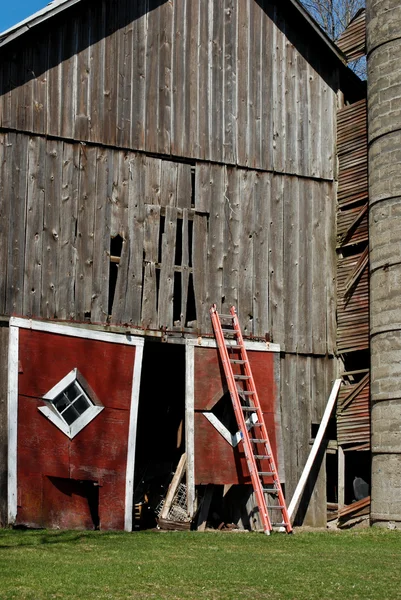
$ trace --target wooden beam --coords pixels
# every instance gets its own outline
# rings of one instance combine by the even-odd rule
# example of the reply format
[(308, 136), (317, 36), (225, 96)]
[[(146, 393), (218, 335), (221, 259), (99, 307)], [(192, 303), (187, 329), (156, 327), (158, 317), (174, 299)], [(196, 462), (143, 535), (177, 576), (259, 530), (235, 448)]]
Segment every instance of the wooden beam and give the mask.
[(177, 468), (169, 487), (162, 510), (160, 514), (160, 518), (164, 520), (168, 518), (168, 514), (175, 496), (178, 486), (182, 479), (184, 472), (186, 468), (187, 460), (186, 453), (183, 453), (178, 464)]
[(325, 433), (339, 390), (342, 380), (340, 379), (336, 379), (329, 397), (323, 417), (320, 426), (310, 453), (292, 499), (288, 508), (289, 519), (292, 520), (295, 515), (298, 504), (304, 490), (305, 486)]

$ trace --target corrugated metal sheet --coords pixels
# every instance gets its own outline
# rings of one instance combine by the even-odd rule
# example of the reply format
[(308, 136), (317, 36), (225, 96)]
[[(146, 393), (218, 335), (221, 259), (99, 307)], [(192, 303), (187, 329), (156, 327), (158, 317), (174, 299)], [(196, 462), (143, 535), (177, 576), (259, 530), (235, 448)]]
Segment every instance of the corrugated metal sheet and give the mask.
[(361, 9), (355, 16), (346, 29), (337, 41), (337, 45), (345, 55), (348, 62), (358, 59), (366, 54), (366, 13), (365, 9)]
[[(347, 363), (352, 362), (348, 354), (369, 349), (369, 312), (368, 195), (367, 136), (367, 113), (366, 98), (339, 111), (338, 122), (339, 188), (338, 192), (337, 241), (338, 262), (337, 271), (337, 347), (339, 354), (348, 355)], [(347, 450), (366, 450), (370, 448), (369, 372), (368, 363), (366, 369), (344, 377), (345, 384), (340, 390), (337, 408), (337, 442)]]
[(369, 402), (370, 384), (369, 373), (368, 372), (358, 383), (349, 383), (342, 386), (339, 394), (337, 412), (337, 440), (340, 445), (354, 444), (363, 444), (365, 445), (370, 443), (370, 419)]

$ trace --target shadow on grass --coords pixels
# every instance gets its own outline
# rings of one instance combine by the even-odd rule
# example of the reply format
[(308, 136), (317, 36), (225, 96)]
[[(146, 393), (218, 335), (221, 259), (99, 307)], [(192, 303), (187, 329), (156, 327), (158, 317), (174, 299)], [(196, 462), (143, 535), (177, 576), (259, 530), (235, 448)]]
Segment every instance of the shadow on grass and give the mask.
[[(66, 544), (76, 543), (84, 539), (88, 539), (94, 535), (100, 535), (96, 532), (88, 532), (56, 531), (42, 530), (22, 529), (17, 529), (0, 531), (0, 551), (6, 549), (13, 549), (45, 545)], [(102, 536), (103, 537), (108, 535), (103, 533)]]

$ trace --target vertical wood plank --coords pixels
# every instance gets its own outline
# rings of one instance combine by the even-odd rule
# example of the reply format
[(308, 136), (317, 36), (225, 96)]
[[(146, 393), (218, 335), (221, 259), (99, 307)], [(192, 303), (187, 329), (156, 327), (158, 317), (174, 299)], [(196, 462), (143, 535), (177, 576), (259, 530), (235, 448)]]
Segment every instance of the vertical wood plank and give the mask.
[(270, 282), (270, 305), (269, 310), (271, 321), (270, 329), (272, 333), (272, 341), (280, 344), (281, 350), (285, 350), (284, 300), (284, 191), (284, 178), (277, 175), (272, 175), (272, 182), (271, 213), (269, 240), (269, 252), (270, 264), (269, 268)]
[(253, 314), (254, 318), (253, 329), (254, 335), (263, 336), (267, 333), (270, 333), (269, 320), (269, 240), (268, 236), (270, 227), (271, 185), (271, 176), (266, 173), (256, 173), (255, 180), (254, 203), (253, 217), (254, 223), (253, 227), (254, 233), (253, 244), (254, 248), (253, 259), (253, 274), (254, 282), (253, 305)]
[(336, 292), (337, 286), (336, 275), (337, 271), (336, 240), (336, 212), (335, 187), (333, 183), (327, 182), (323, 184), (323, 191), (325, 198), (325, 210), (326, 218), (325, 222), (326, 226), (326, 246), (328, 255), (327, 262), (327, 330), (326, 334), (327, 352), (332, 355), (335, 354), (337, 329), (336, 307)]
[(191, 83), (189, 87), (185, 116), (186, 128), (185, 144), (183, 148), (186, 155), (195, 158), (199, 156), (198, 135), (198, 115), (199, 71), (198, 54), (199, 50), (198, 41), (198, 31), (200, 27), (200, 5), (204, 4), (203, 0), (194, 0), (191, 2), (187, 2), (187, 37), (189, 45), (187, 70), (189, 79)]
[[(78, 52), (76, 60), (77, 68), (76, 108), (75, 123), (75, 131), (74, 133), (75, 139), (84, 140), (89, 140), (89, 134), (90, 111), (91, 61), (90, 59), (91, 55), (91, 27), (90, 12), (84, 11), (78, 23)], [(115, 70), (114, 64), (112, 69)]]
[[(103, 141), (102, 127), (105, 107), (104, 108), (105, 71), (106, 23), (106, 10), (105, 1), (103, 0), (91, 6), (91, 17), (92, 21), (91, 26), (92, 43), (91, 56), (91, 85), (89, 91), (91, 112), (90, 119), (89, 140), (99, 143)], [(71, 68), (67, 66), (72, 61), (68, 59), (63, 65), (63, 70)], [(129, 76), (131, 80), (131, 72)]]
[(194, 217), (192, 254), (193, 260), (193, 278), (196, 310), (198, 331), (207, 332), (211, 330), (210, 324), (209, 309), (207, 299), (208, 271), (204, 268), (207, 264), (208, 250), (208, 216), (203, 214), (195, 213)]
[(209, 15), (212, 20), (212, 26), (211, 30), (212, 34), (211, 44), (209, 48), (209, 69), (211, 69), (210, 94), (210, 106), (214, 108), (209, 112), (209, 120), (210, 128), (209, 132), (210, 148), (210, 159), (221, 162), (223, 158), (224, 130), (224, 25), (225, 13), (221, 9), (220, 3), (213, 2)]
[(162, 160), (150, 157), (146, 157), (146, 168), (145, 191), (145, 203), (147, 204), (160, 205), (161, 185), (161, 168)]
[(171, 98), (172, 94), (172, 67), (173, 25), (173, 0), (168, 0), (159, 4), (158, 9), (160, 21), (159, 72), (159, 99), (158, 122), (158, 153), (171, 154), (171, 137), (172, 123), (171, 106), (172, 102)]
[(46, 146), (45, 195), (43, 231), (43, 248), (41, 313), (43, 317), (51, 319), (58, 317), (59, 299), (59, 273), (60, 223), (60, 195), (62, 176), (62, 143), (48, 139)]
[(274, 135), (273, 112), (273, 72), (275, 51), (274, 24), (272, 18), (273, 7), (269, 6), (268, 0), (264, 0), (262, 4), (263, 8), (262, 39), (262, 44), (261, 48), (263, 53), (262, 60), (261, 101), (261, 165), (263, 169), (273, 170), (273, 145)]
[(240, 183), (240, 171), (235, 168), (227, 167), (226, 172), (226, 188), (224, 208), (224, 245), (223, 288), (222, 312), (227, 315), (231, 306), (238, 307), (239, 272), (240, 268), (239, 261), (239, 254), (241, 230), (240, 229), (240, 204), (241, 200)]
[(62, 60), (63, 40), (63, 29), (57, 28), (56, 30), (50, 31), (48, 35), (49, 69), (47, 73), (47, 87), (46, 110), (46, 116), (47, 120), (46, 127), (46, 133), (50, 135), (59, 136), (61, 125), (61, 108), (63, 100), (62, 83), (62, 69), (61, 64)]
[(240, 224), (239, 271), (238, 308), (238, 314), (243, 334), (248, 335), (253, 334), (253, 295), (254, 275), (253, 271), (254, 263), (253, 246), (254, 224), (254, 190), (256, 173), (252, 171), (241, 171), (240, 176)]
[(117, 146), (129, 148), (131, 136), (131, 109), (132, 111), (131, 98), (132, 74), (132, 47), (133, 23), (128, 20), (131, 2), (126, 0), (118, 3), (119, 11), (119, 23), (123, 26), (114, 34), (117, 36), (118, 58), (118, 71), (117, 130)]
[(299, 254), (299, 183), (297, 178), (293, 177), (285, 179), (284, 212), (284, 315), (286, 344), (286, 351), (297, 352), (298, 322), (299, 318), (298, 309), (299, 296), (298, 294), (300, 282), (299, 279), (299, 266), (298, 262)]
[(192, 201), (192, 179), (191, 166), (187, 164), (183, 163), (177, 163), (177, 198), (176, 203), (177, 207), (182, 208), (186, 208), (190, 209)]
[(210, 157), (210, 129), (209, 116), (211, 109), (209, 97), (210, 82), (209, 77), (210, 64), (209, 60), (209, 42), (211, 34), (210, 31), (211, 20), (209, 16), (210, 8), (210, 0), (199, 0), (199, 12), (198, 53), (197, 62), (198, 66), (197, 111), (197, 156), (204, 159)]
[(248, 166), (247, 145), (247, 131), (249, 126), (248, 117), (248, 47), (249, 43), (248, 32), (249, 4), (250, 0), (245, 0), (238, 3), (238, 22), (237, 26), (238, 30), (237, 39), (237, 132), (237, 151), (238, 163), (242, 166)]
[(11, 179), (8, 200), (11, 204), (9, 215), (8, 252), (7, 263), (6, 314), (22, 314), (23, 304), (25, 249), (26, 207), (27, 172), (27, 158), (28, 150), (27, 137), (9, 132), (8, 137), (9, 143), (12, 144), (13, 158), (9, 166), (8, 175)]
[(160, 197), (160, 206), (177, 206), (177, 163), (171, 161), (163, 160), (161, 162), (161, 174)]
[(236, 45), (237, 29), (237, 18), (238, 4), (232, 0), (224, 0), (224, 33), (223, 37), (224, 41), (224, 49), (223, 54), (224, 64), (223, 68), (224, 86), (224, 95), (223, 144), (222, 148), (223, 152), (222, 160), (227, 164), (236, 162), (236, 119), (235, 117), (237, 108), (236, 89), (237, 67), (237, 49)]
[(158, 318), (159, 328), (164, 328), (171, 329), (173, 324), (173, 303), (174, 281), (174, 269), (175, 249), (177, 233), (177, 208), (172, 206), (166, 206), (166, 212), (164, 232), (162, 235), (162, 258), (160, 274), (160, 283), (158, 301)]
[(42, 266), (42, 259), (43, 251), (42, 247), (43, 237), (45, 193), (45, 171), (43, 167), (46, 163), (46, 143), (43, 138), (31, 137), (28, 142), (28, 170), (27, 201), (26, 246), (24, 278), (23, 314), (27, 316), (41, 316)]
[(313, 323), (313, 334), (312, 338), (313, 346), (313, 352), (316, 354), (325, 354), (326, 350), (327, 305), (327, 251), (325, 235), (325, 198), (321, 184), (315, 182), (310, 185), (310, 193), (313, 199), (313, 211), (312, 215), (313, 231), (313, 256), (316, 257), (312, 265), (313, 308), (312, 307)]
[(154, 152), (158, 152), (158, 140), (159, 108), (160, 107), (159, 88), (164, 84), (159, 81), (160, 72), (159, 68), (160, 28), (160, 11), (157, 7), (158, 3), (157, 0), (149, 0), (148, 4), (149, 10), (147, 14), (146, 80), (146, 118), (145, 133), (146, 137), (145, 144), (147, 151)]
[(76, 230), (77, 226), (78, 198), (80, 171), (80, 145), (64, 143), (63, 148), (62, 185), (60, 208), (60, 233), (59, 256), (59, 300), (58, 317), (63, 320), (74, 319), (76, 314), (75, 301), (75, 289), (77, 254), (77, 243)]
[[(60, 118), (61, 122), (59, 135), (70, 139), (74, 137), (75, 106), (76, 102), (75, 95), (75, 84), (77, 75), (76, 70), (76, 56), (78, 42), (77, 29), (77, 24), (75, 19), (68, 19), (64, 25), (63, 30), (63, 48), (64, 62), (57, 68), (61, 71), (62, 87), (62, 97), (60, 100)], [(94, 104), (97, 108), (102, 99), (98, 99), (98, 102)], [(94, 71), (98, 73), (98, 77), (102, 76), (102, 72)], [(34, 85), (36, 85), (36, 79), (34, 79)]]
[(130, 154), (130, 170), (128, 216), (129, 258), (129, 265), (127, 277), (127, 288), (125, 300), (125, 310), (123, 318), (123, 322), (132, 323), (139, 326), (141, 322), (141, 313), (143, 278), (144, 231), (145, 213), (145, 206), (144, 202), (145, 192), (145, 160), (143, 156)]
[(299, 112), (299, 105), (297, 79), (298, 73), (298, 53), (291, 41), (287, 39), (285, 45), (285, 67), (286, 71), (285, 78), (285, 103), (284, 108), (286, 117), (285, 128), (286, 141), (285, 162), (283, 166), (287, 173), (296, 173), (298, 166), (298, 140)]
[(274, 123), (273, 142), (273, 167), (275, 171), (281, 172), (285, 172), (286, 156), (286, 126), (285, 103), (286, 85), (285, 76), (286, 70), (285, 59), (286, 55), (285, 48), (286, 41), (285, 32), (285, 23), (279, 8), (277, 9), (274, 16), (275, 20), (274, 34), (275, 46), (274, 64), (273, 71), (274, 75), (273, 86), (273, 119)]
[(106, 13), (105, 17), (106, 25), (105, 52), (105, 63), (103, 99), (104, 112), (103, 115), (103, 133), (106, 143), (116, 146), (116, 107), (118, 99), (117, 96), (117, 85), (118, 71), (115, 66), (115, 58), (117, 55), (117, 36), (112, 33), (116, 31), (117, 19), (116, 5), (106, 2)]
[(212, 204), (212, 189), (213, 184), (211, 166), (209, 163), (196, 163), (195, 184), (195, 209), (200, 212), (210, 213)]
[(158, 291), (156, 271), (156, 263), (158, 262), (159, 244), (160, 216), (160, 207), (155, 205), (145, 205), (144, 249), (145, 257), (144, 255), (145, 264), (143, 288), (142, 317), (142, 325), (146, 328), (154, 329), (158, 327), (157, 310), (157, 301)]
[(216, 304), (218, 311), (221, 311), (223, 292), (223, 274), (224, 252), (223, 238), (224, 226), (225, 183), (225, 168), (218, 165), (211, 165), (212, 199), (210, 210), (207, 258), (207, 304), (210, 309), (211, 304)]
[(144, 126), (146, 119), (145, 99), (147, 70), (146, 63), (147, 16), (145, 10), (147, 0), (139, 0), (131, 9), (135, 11), (133, 17), (133, 47), (132, 72), (133, 82), (131, 89), (132, 122), (131, 143), (131, 147), (137, 149), (145, 149), (145, 130)]
[(98, 148), (96, 158), (96, 186), (94, 220), (93, 284), (92, 289), (91, 318), (92, 322), (106, 323), (108, 316), (109, 286), (110, 260), (110, 223), (111, 217), (110, 204), (107, 197), (107, 192), (109, 161), (111, 158), (111, 152), (105, 149)]
[(192, 3), (182, 2), (178, 2), (173, 5), (174, 15), (173, 25), (174, 37), (172, 46), (173, 54), (171, 80), (172, 84), (171, 105), (172, 110), (171, 115), (172, 128), (171, 151), (173, 155), (189, 155), (186, 151), (186, 137), (189, 131), (189, 112), (188, 101), (190, 80), (187, 79), (187, 73), (189, 54), (188, 34), (187, 30), (189, 25), (188, 20), (187, 13)]
[(93, 269), (94, 231), (94, 221), (96, 186), (95, 182), (96, 176), (96, 156), (97, 148), (88, 146), (81, 146), (79, 188), (78, 212), (77, 227), (77, 262), (75, 294), (76, 304), (76, 319), (83, 321), (90, 316), (92, 301)]

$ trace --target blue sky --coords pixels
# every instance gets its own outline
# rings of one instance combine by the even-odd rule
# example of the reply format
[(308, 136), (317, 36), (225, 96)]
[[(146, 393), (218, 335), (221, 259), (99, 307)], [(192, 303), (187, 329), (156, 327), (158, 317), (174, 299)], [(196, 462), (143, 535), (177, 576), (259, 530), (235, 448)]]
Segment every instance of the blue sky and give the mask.
[(5, 30), (28, 17), (48, 4), (50, 0), (4, 0), (1, 2), (0, 17), (0, 32)]

